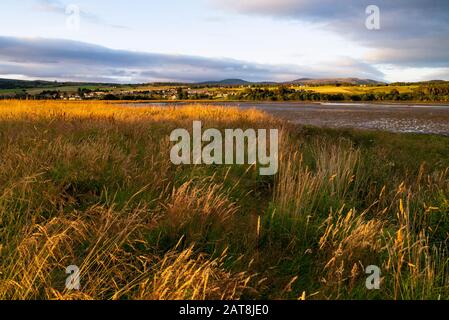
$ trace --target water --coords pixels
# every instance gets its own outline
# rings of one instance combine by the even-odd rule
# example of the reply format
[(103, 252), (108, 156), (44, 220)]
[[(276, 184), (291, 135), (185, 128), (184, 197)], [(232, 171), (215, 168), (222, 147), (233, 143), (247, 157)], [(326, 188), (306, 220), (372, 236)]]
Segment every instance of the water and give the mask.
[[(306, 103), (284, 102), (226, 102), (218, 103), (204, 102), (208, 105), (237, 107), (243, 109), (256, 108), (293, 123), (313, 126), (335, 128), (351, 128), (371, 130), (381, 130), (395, 132), (449, 135), (449, 105), (426, 105), (384, 104), (346, 103)], [(133, 103), (132, 106), (164, 106), (183, 105), (192, 103), (153, 103)]]

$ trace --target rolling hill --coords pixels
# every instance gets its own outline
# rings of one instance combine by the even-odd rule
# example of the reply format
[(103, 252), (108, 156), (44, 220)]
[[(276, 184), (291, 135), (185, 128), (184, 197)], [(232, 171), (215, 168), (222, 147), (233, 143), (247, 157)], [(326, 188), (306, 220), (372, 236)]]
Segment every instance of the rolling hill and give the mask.
[(314, 85), (335, 85), (339, 84), (362, 85), (368, 85), (385, 84), (385, 83), (370, 79), (348, 78), (339, 78), (319, 79), (305, 78), (301, 78), (293, 81), (287, 82), (285, 83), (289, 84), (293, 84)]

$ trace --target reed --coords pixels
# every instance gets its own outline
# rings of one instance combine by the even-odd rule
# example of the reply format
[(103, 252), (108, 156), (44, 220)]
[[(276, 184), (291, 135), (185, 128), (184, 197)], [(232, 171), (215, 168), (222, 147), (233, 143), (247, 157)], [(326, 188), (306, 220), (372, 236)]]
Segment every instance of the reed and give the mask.
[[(140, 107), (103, 102), (10, 101), (0, 101), (0, 299), (299, 299), (447, 299), (449, 295), (448, 271), (449, 203), (449, 163), (444, 156), (449, 148), (449, 139), (442, 137), (426, 137), (425, 146), (421, 136), (309, 129), (282, 122), (259, 111), (195, 105), (182, 107)], [(260, 177), (255, 165), (208, 166), (204, 165), (175, 166), (170, 161), (170, 132), (176, 128), (191, 128), (193, 120), (201, 120), (206, 128), (279, 128), (281, 133), (279, 171), (275, 177)], [(376, 264), (382, 271), (381, 289), (370, 291), (365, 288), (365, 267)], [(67, 290), (65, 268), (70, 265), (78, 266), (81, 273), (81, 291)], [(418, 152), (428, 144), (433, 152)]]

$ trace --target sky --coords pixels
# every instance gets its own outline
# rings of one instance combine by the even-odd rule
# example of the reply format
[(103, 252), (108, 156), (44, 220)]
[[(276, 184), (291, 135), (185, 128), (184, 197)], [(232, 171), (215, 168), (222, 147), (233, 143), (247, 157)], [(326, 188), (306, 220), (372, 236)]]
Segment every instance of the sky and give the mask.
[[(0, 78), (132, 83), (160, 81), (177, 81), (190, 82), (238, 78), (250, 81), (288, 81), (300, 78), (358, 77), (384, 81), (418, 81), (436, 79), (449, 80), (449, 1), (445, 0), (172, 0), (136, 0), (128, 1), (106, 0), (1, 0), (0, 5)], [(371, 5), (378, 7), (378, 13), (367, 9)], [(373, 21), (379, 21), (373, 30)]]

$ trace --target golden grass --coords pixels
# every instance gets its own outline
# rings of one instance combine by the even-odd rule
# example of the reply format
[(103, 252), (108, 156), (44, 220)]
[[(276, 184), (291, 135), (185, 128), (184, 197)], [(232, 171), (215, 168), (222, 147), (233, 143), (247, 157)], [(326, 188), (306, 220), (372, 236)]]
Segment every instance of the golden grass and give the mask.
[[(0, 285), (0, 299), (231, 299), (268, 297), (273, 298), (356, 298), (419, 299), (448, 297), (447, 236), (444, 231), (447, 226), (449, 179), (448, 170), (426, 171), (423, 165), (415, 176), (406, 177), (409, 184), (394, 185), (395, 189), (381, 184), (371, 176), (376, 171), (365, 162), (364, 150), (347, 139), (332, 140), (320, 137), (311, 139), (298, 135), (297, 128), (288, 126), (257, 110), (242, 111), (234, 108), (198, 106), (175, 107), (131, 107), (113, 103), (90, 102), (0, 101)], [(192, 120), (202, 120), (206, 127), (229, 128), (278, 128), (282, 129), (279, 174), (271, 180), (258, 177), (255, 166), (174, 166), (169, 159), (169, 132), (180, 127), (191, 129)], [(381, 292), (368, 292), (364, 287), (364, 268), (372, 263), (382, 268)], [(81, 270), (81, 291), (71, 291), (65, 288), (65, 267), (76, 264)]]
[[(244, 272), (233, 273), (221, 269), (225, 256), (210, 259), (192, 249), (170, 251), (161, 257), (152, 251), (158, 251), (144, 240), (143, 234), (159, 225), (175, 233), (179, 230), (180, 238), (186, 235), (184, 228), (188, 224), (193, 237), (200, 237), (211, 224), (223, 225), (234, 215), (239, 208), (223, 192), (223, 186), (205, 181), (187, 180), (178, 186), (172, 178), (177, 170), (170, 162), (168, 137), (157, 133), (159, 124), (171, 123), (168, 127), (191, 126), (192, 119), (202, 119), (206, 122), (220, 123), (247, 122), (269, 118), (259, 112), (252, 110), (245, 113), (232, 109), (191, 106), (183, 108), (135, 108), (106, 103), (53, 102), (39, 101), (1, 101), (0, 106), (1, 144), (0, 180), (2, 184), (0, 192), (1, 244), (2, 261), (0, 287), (0, 298), (7, 299), (117, 299), (122, 297), (141, 299), (237, 299), (252, 277)], [(73, 293), (64, 289), (65, 268), (73, 263), (79, 266), (82, 277), (82, 291)], [(135, 185), (144, 187), (132, 194), (120, 208), (116, 207), (117, 194), (110, 194), (113, 184), (120, 184), (119, 192)], [(89, 203), (89, 198), (102, 198), (102, 204), (93, 202), (86, 209), (78, 206), (83, 203)], [(134, 140), (145, 139), (140, 152)], [(133, 200), (140, 197), (147, 198), (135, 204)], [(121, 140), (121, 134), (127, 135), (125, 140)], [(144, 248), (134, 250), (136, 245)]]
[(360, 155), (359, 150), (353, 149), (347, 141), (339, 141), (336, 145), (325, 141), (317, 141), (313, 142), (312, 149), (313, 155), (316, 160), (316, 168), (312, 169), (303, 163), (303, 153), (290, 140), (280, 144), (285, 147), (281, 150), (280, 161), (280, 172), (277, 178), (277, 182), (275, 186), (274, 199), (278, 204), (281, 211), (298, 216), (305, 214), (313, 214), (324, 196), (328, 196), (338, 199), (344, 199), (350, 186), (354, 184), (354, 178), (358, 170), (358, 163)]
[(109, 102), (87, 101), (38, 101), (2, 100), (0, 103), (0, 116), (3, 121), (17, 119), (28, 121), (40, 119), (50, 119), (54, 121), (60, 119), (75, 120), (81, 118), (94, 119), (105, 118), (111, 121), (140, 121), (145, 120), (158, 122), (163, 121), (179, 121), (187, 119), (201, 119), (218, 122), (223, 121), (227, 122), (238, 121), (257, 121), (269, 118), (268, 116), (260, 111), (253, 109), (243, 112), (236, 108), (228, 107), (215, 107), (195, 105), (180, 107), (150, 107), (152, 106), (140, 107), (124, 106), (119, 103)]
[[(356, 208), (347, 208), (346, 201), (364, 191), (363, 181), (367, 178), (360, 163), (361, 159), (361, 150), (352, 147), (350, 141), (342, 140), (331, 143), (323, 139), (310, 142), (315, 166), (306, 165), (304, 159), (304, 141), (294, 144), (290, 141), (284, 141), (280, 157), (280, 169), (275, 183), (273, 200), (275, 205), (272, 218), (279, 220), (293, 237), (298, 237), (299, 241), (310, 241), (309, 229), (317, 216), (325, 214), (322, 210), (325, 203), (329, 201), (330, 212), (322, 224), (317, 250), (309, 249), (311, 254), (316, 254), (321, 266), (316, 272), (318, 281), (322, 282), (319, 294), (322, 298), (335, 299), (347, 297), (364, 280), (366, 267), (370, 265), (378, 265), (383, 272), (382, 285), (389, 288), (392, 299), (424, 299), (434, 296), (432, 290), (437, 288), (446, 293), (449, 286), (448, 278), (446, 242), (449, 238), (448, 232), (443, 243), (431, 244), (428, 235), (434, 231), (435, 226), (430, 227), (424, 222), (425, 218), (421, 214), (431, 214), (425, 201), (422, 197), (432, 191), (439, 193), (449, 192), (449, 177), (446, 170), (426, 175), (422, 165), (414, 183), (408, 188), (401, 182), (397, 191), (392, 193), (389, 201), (385, 201), (385, 185), (380, 191), (378, 198), (368, 207), (358, 212)], [(419, 203), (428, 209), (423, 212), (418, 208), (412, 213), (410, 206), (413, 201), (415, 206)], [(386, 212), (398, 213), (396, 219), (389, 217)], [(437, 298), (448, 298), (439, 294)], [(437, 206), (432, 210), (441, 210)], [(445, 220), (449, 212), (445, 212)]]
[(367, 212), (358, 213), (352, 208), (346, 214), (343, 207), (335, 214), (331, 213), (326, 221), (324, 225), (324, 232), (319, 241), (321, 251), (325, 262), (324, 271), (321, 275), (321, 279), (324, 287), (323, 292), (333, 298), (338, 298), (342, 290), (349, 290), (353, 289), (355, 281), (364, 275), (364, 271), (367, 266), (372, 264), (376, 265), (376, 259), (382, 250), (382, 240), (379, 236), (383, 231), (383, 224), (385, 223), (378, 219), (373, 219), (367, 220), (365, 216)]

